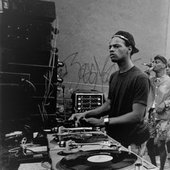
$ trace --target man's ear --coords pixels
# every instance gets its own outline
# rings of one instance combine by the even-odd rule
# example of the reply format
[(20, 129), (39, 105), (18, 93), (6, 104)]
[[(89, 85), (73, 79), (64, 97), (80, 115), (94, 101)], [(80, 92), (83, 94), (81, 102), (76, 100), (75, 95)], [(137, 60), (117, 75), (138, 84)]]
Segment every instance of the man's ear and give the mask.
[(128, 48), (130, 53), (132, 53), (133, 48), (131, 47), (133, 46), (129, 46)]

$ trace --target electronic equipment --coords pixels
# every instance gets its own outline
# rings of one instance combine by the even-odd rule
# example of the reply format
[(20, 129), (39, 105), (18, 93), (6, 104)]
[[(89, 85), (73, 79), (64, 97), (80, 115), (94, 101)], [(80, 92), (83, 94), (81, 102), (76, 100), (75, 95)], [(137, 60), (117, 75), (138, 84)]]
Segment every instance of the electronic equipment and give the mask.
[[(46, 136), (42, 135), (38, 135), (38, 133), (36, 132), (34, 133), (38, 136), (34, 136), (34, 139), (33, 139), (29, 141), (30, 140), (26, 137), (24, 137), (20, 131), (17, 131), (12, 133), (6, 134), (6, 137), (21, 136), (20, 139), (20, 143), (14, 147), (7, 147), (8, 149), (8, 153), (6, 153), (6, 154), (8, 158), (8, 166), (15, 170), (16, 169), (22, 164), (22, 166), (24, 166), (23, 164), (39, 163), (44, 162), (50, 162), (49, 154), (48, 153), (47, 140)], [(39, 137), (40, 138), (39, 143), (34, 143), (34, 141), (37, 137), (37, 142)], [(46, 143), (41, 141), (43, 137), (45, 142), (46, 139)], [(3, 156), (4, 160), (5, 158), (5, 153)]]
[(96, 108), (102, 105), (104, 101), (104, 94), (100, 92), (75, 92), (73, 96), (72, 96), (74, 108), (74, 111), (79, 113), (82, 112), (89, 110), (91, 110)]
[(127, 154), (129, 153), (124, 151), (120, 152), (115, 150), (108, 150), (102, 149), (104, 150), (96, 150), (90, 151), (78, 152), (78, 153), (66, 156), (58, 162), (56, 166), (59, 170), (72, 169), (77, 169), (80, 167), (81, 170), (100, 170), (113, 169), (113, 170), (125, 168), (132, 165), (136, 162), (137, 158), (138, 157), (132, 154)]
[(90, 127), (70, 128), (59, 127), (58, 132), (54, 134), (48, 134), (49, 151), (50, 157), (52, 161), (52, 168), (55, 170), (66, 170), (70, 169), (77, 170), (81, 169), (82, 170), (106, 170), (110, 169), (117, 170), (136, 170), (134, 169), (145, 170), (150, 169), (155, 170), (159, 169), (153, 165), (142, 158), (130, 150), (121, 145), (120, 143), (110, 137), (102, 130), (98, 128), (95, 129)]
[(31, 99), (34, 90), (34, 86), (30, 81), (30, 74), (26, 73), (8, 72), (0, 72), (0, 101), (1, 115), (0, 119), (2, 122), (2, 126), (1, 131), (4, 133), (8, 133), (12, 131), (17, 131), (17, 130), (22, 128), (26, 121), (26, 119), (30, 117), (30, 113), (32, 113), (35, 108), (32, 98)]
[(0, 70), (0, 85), (9, 85), (9, 86), (21, 84), (22, 81), (26, 80), (30, 81), (30, 74), (26, 73), (22, 73), (6, 72), (1, 72)]

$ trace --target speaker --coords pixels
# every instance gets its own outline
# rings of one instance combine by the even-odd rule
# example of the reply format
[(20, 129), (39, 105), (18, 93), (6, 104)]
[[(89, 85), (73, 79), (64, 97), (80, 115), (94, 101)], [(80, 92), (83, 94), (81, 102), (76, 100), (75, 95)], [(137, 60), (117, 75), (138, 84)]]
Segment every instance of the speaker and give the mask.
[(14, 73), (0, 72), (0, 105), (1, 111), (0, 109), (1, 115), (0, 119), (5, 121), (8, 120), (13, 120), (22, 119), (30, 116), (30, 115), (34, 110), (34, 104), (32, 100), (32, 92), (30, 91), (30, 87), (31, 88), (29, 84), (24, 82), (24, 80), (28, 80), (29, 82), (29, 75), (25, 74)]
[(27, 15), (31, 16), (44, 20), (51, 22), (55, 20), (56, 16), (55, 8), (55, 4), (54, 2), (46, 1), (33, 1), (35, 2), (28, 1), (26, 5), (26, 9), (25, 10)]
[(4, 13), (17, 13), (21, 15), (25, 15), (33, 18), (34, 19), (38, 19), (43, 20), (49, 22), (53, 22), (55, 20), (56, 16), (55, 6), (55, 2), (50, 1), (32, 0), (2, 0), (2, 6)]
[(1, 21), (2, 27), (2, 46), (8, 48), (16, 49), (37, 50), (43, 50), (43, 51), (47, 50), (51, 50), (51, 41), (52, 35), (51, 33), (53, 28), (51, 23), (40, 20), (34, 20), (27, 16), (18, 14), (19, 13), (3, 13), (2, 16), (2, 23)]

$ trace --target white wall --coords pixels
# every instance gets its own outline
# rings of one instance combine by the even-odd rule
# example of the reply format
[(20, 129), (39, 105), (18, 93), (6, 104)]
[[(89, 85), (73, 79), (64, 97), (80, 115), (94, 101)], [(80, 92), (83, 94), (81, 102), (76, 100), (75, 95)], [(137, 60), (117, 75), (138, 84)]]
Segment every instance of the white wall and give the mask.
[(108, 85), (108, 80), (111, 73), (115, 71), (117, 67), (111, 63), (108, 57), (108, 43), (112, 34), (119, 30), (125, 30), (130, 32), (134, 35), (137, 46), (139, 48), (140, 52), (134, 55), (133, 59), (136, 65), (143, 70), (147, 68), (141, 64), (147, 62), (157, 54), (165, 55), (169, 60), (170, 56), (170, 16), (169, 7), (170, 5), (169, 0), (52, 0), (56, 3), (57, 24), (56, 24), (60, 32), (56, 41), (57, 48), (59, 49), (59, 59), (65, 62), (65, 68), (59, 69), (59, 73), (63, 76), (65, 85), (70, 89), (82, 88), (93, 89), (98, 89), (101, 91), (107, 91)]
[(54, 0), (56, 4), (57, 23), (60, 32), (57, 39), (57, 46), (59, 50), (59, 59), (65, 62), (65, 68), (59, 71), (64, 77), (64, 83), (70, 88), (89, 88), (98, 89), (105, 92), (107, 89), (109, 75), (117, 69), (117, 67), (111, 63), (109, 58), (107, 58), (108, 54), (108, 43), (112, 34), (119, 30), (125, 30), (131, 32), (134, 36), (136, 42), (136, 46), (139, 48), (140, 52), (134, 55), (133, 59), (136, 65), (143, 70), (147, 68), (141, 64), (147, 62), (157, 54), (160, 54), (169, 56), (170, 50), (170, 38), (167, 39), (167, 34), (170, 34), (168, 27), (170, 23), (167, 22), (169, 17), (169, 0), (61, 0)]
[(166, 38), (167, 36), (166, 43), (166, 57), (169, 61), (170, 59), (170, 2), (169, 0), (168, 8), (168, 12), (167, 25), (166, 23), (167, 29), (167, 33), (165, 34), (167, 34)]

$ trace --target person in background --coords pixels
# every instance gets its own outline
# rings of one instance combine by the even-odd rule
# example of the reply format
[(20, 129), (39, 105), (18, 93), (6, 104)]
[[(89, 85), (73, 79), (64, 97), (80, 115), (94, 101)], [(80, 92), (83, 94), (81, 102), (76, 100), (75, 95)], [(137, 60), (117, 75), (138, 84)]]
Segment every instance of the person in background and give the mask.
[[(135, 46), (135, 42), (132, 34), (128, 32), (124, 31), (119, 31), (113, 35), (110, 41), (109, 46), (110, 54), (110, 58), (112, 62), (117, 63), (119, 69), (111, 75), (109, 83), (109, 88), (108, 97), (105, 103), (101, 106), (95, 109), (81, 113), (76, 113), (71, 116), (69, 120), (75, 120), (78, 122), (82, 119), (93, 126), (101, 127), (104, 126), (106, 127), (106, 131), (108, 135), (122, 144), (123, 146), (128, 147), (130, 146), (135, 149), (139, 148), (141, 144), (145, 142), (149, 137), (149, 131), (147, 127), (144, 122), (144, 118), (146, 111), (147, 102), (148, 96), (150, 89), (150, 82), (148, 76), (135, 66), (132, 60), (132, 55), (139, 51)], [(100, 118), (97, 118), (94, 116), (103, 114), (104, 113), (108, 113), (107, 117), (104, 116)]]
[(155, 131), (154, 135), (152, 134), (146, 145), (147, 146), (148, 154), (153, 164), (156, 165), (156, 156), (155, 145), (157, 146), (159, 155), (160, 157), (160, 170), (163, 170), (166, 160), (167, 154), (166, 147), (166, 143), (169, 139), (168, 135), (168, 131), (170, 131), (170, 127), (169, 123), (170, 119), (170, 78), (167, 74), (166, 72), (167, 66), (167, 62), (166, 58), (160, 55), (158, 55), (154, 57), (153, 67), (152, 70), (155, 74), (155, 76), (151, 77), (150, 76), (151, 83), (151, 87), (152, 107), (152, 111), (149, 120), (152, 116), (154, 126), (153, 133), (155, 129)]
[[(167, 141), (167, 148), (168, 154), (168, 158), (169, 168), (170, 166), (170, 141)], [(170, 59), (168, 60), (167, 69), (167, 74), (170, 78)]]
[(170, 76), (170, 58), (167, 63), (167, 67), (166, 71), (168, 76)]

